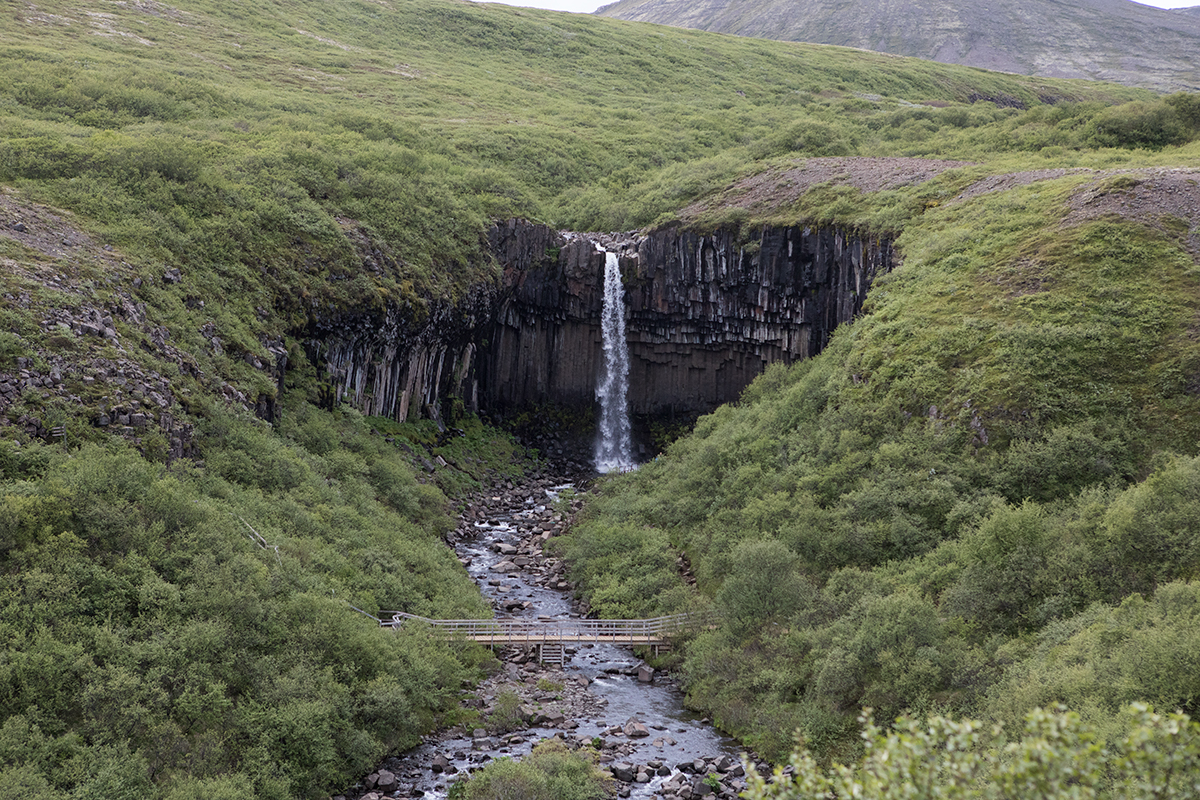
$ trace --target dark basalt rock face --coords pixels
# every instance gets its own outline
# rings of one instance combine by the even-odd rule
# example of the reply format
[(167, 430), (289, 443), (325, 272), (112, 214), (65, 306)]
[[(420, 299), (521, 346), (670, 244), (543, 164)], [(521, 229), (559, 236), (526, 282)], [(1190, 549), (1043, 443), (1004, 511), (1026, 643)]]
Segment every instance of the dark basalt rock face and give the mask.
[(893, 268), (896, 258), (890, 239), (863, 237), (842, 229), (799, 226), (768, 228), (748, 243), (731, 230), (704, 234), (673, 228), (643, 236), (566, 233), (515, 219), (492, 228), (488, 241), (501, 271), (497, 285), (481, 286), (456, 304), (436, 305), (421, 315), (392, 308), (381, 314), (344, 314), (313, 326), (309, 351), (329, 374), (330, 400), (348, 400), (365, 413), (404, 419), (413, 416), (440, 416), (446, 398), (458, 398), (464, 408), (506, 414), (545, 404), (591, 410), (602, 356), (600, 323), (605, 250), (617, 252), (626, 286), (626, 324), (630, 355), (629, 401), (631, 414), (649, 416), (704, 413), (732, 399), (771, 362), (805, 359), (820, 352), (835, 327), (857, 315), (874, 277)]
[(860, 312), (866, 293), (876, 275), (892, 267), (893, 252), (890, 240), (860, 238), (839, 229), (791, 227), (765, 229), (758, 240), (742, 246), (729, 231), (706, 236), (670, 231), (654, 233), (637, 246), (637, 277), (630, 289), (631, 406), (634, 413), (657, 414), (667, 410), (707, 411), (736, 397), (769, 363), (794, 361), (818, 354), (834, 329)]
[[(604, 249), (618, 252), (627, 290), (627, 335), (630, 351), (629, 405), (633, 415), (701, 414), (735, 398), (770, 363), (808, 358), (821, 351), (836, 326), (855, 317), (875, 276), (892, 268), (895, 256), (890, 240), (860, 237), (839, 229), (802, 227), (768, 228), (752, 243), (739, 242), (733, 230), (705, 234), (669, 229), (642, 238), (569, 234), (555, 241), (547, 229), (531, 235), (520, 222), (493, 231), (493, 247), (504, 268), (505, 286), (486, 356), (483, 397), (491, 408), (502, 410), (545, 402), (591, 406), (601, 357), (600, 327)], [(521, 261), (510, 255), (528, 251), (522, 241), (541, 252), (559, 247), (557, 260)]]
[(480, 334), (488, 328), (497, 303), (498, 287), (479, 284), (457, 303), (439, 302), (420, 309), (390, 305), (383, 311), (365, 312), (345, 310), (324, 317), (311, 325), (306, 346), (310, 359), (323, 368), (326, 378), (326, 405), (348, 402), (365, 414), (402, 420), (429, 417), (441, 420), (443, 402), (455, 397), (472, 410), (477, 410), (475, 371)]
[(545, 227), (512, 221), (492, 229), (489, 240), (502, 268), (502, 298), (492, 322), (482, 368), (483, 400), (488, 409), (502, 413), (546, 403), (578, 408), (592, 408), (602, 357), (601, 317), (605, 255), (593, 240), (581, 235), (559, 233)]

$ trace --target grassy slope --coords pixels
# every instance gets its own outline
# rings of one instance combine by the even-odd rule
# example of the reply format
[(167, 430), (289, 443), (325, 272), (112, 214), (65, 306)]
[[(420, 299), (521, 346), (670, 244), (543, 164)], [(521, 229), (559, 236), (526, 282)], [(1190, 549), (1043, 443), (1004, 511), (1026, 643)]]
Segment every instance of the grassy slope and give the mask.
[[(739, 405), (718, 410), (653, 464), (608, 486), (567, 548), (580, 567), (579, 579), (601, 613), (636, 615), (698, 602), (677, 586), (673, 551), (685, 551), (699, 581), (700, 601), (713, 603), (727, 615), (722, 630), (698, 638), (681, 662), (694, 701), (729, 729), (777, 756), (786, 751), (797, 726), (818, 753), (845, 757), (855, 744), (857, 709), (869, 704), (883, 720), (902, 712), (972, 714), (1016, 725), (1032, 705), (1067, 701), (1107, 732), (1121, 704), (1137, 698), (1195, 713), (1196, 684), (1186, 678), (1193, 612), (1125, 610), (1135, 592), (1150, 598), (1162, 584), (1195, 579), (1200, 568), (1200, 530), (1193, 517), (1200, 448), (1200, 346), (1200, 272), (1180, 237), (1114, 217), (1063, 228), (1066, 201), (1084, 178), (1068, 177), (942, 206), (910, 222), (900, 240), (907, 262), (873, 288), (867, 315), (839, 333), (822, 356), (789, 369), (775, 368), (749, 388)], [(1171, 603), (1195, 603), (1200, 586), (1175, 584)], [(1105, 624), (1119, 631), (1109, 651), (1095, 643)], [(1152, 641), (1155, 655), (1138, 660), (1136, 642)]]
[[(329, 415), (295, 398), (277, 431), (214, 407), (203, 419), (206, 466), (155, 464), (119, 442), (68, 448), (0, 442), (0, 636), (5, 644), (0, 662), (0, 788), (24, 797), (279, 797), (319, 796), (369, 770), (390, 750), (413, 746), (431, 726), (455, 713), (459, 694), (475, 674), (481, 655), (410, 636), (380, 634), (377, 624), (348, 608), (403, 608), (435, 616), (482, 616), (489, 609), (440, 537), (449, 523), (446, 497), (434, 485), (419, 483), (404, 451), (373, 434), (362, 417)], [(498, 449), (492, 468), (511, 469)]]
[[(413, 639), (381, 643), (366, 619), (356, 624), (342, 599), (458, 616), (485, 611), (462, 573), (438, 542), (445, 500), (437, 488), (417, 482), (409, 455), (369, 432), (386, 424), (314, 409), (318, 378), (296, 343), (306, 324), (331, 310), (398, 304), (414, 310), (491, 274), (479, 237), (491, 217), (518, 214), (584, 229), (643, 224), (774, 160), (821, 153), (940, 154), (997, 160), (976, 170), (1000, 170), (1053, 146), (1044, 162), (1112, 166), (1172, 157), (1097, 146), (1104, 104), (1148, 97), (1122, 88), (1037, 81), (847, 51), (741, 40), (572, 16), (451, 2), (281, 2), (252, 9), (230, 3), (94, 4), (51, 1), (0, 11), (0, 176), (18, 209), (34, 199), (75, 213), (62, 224), (96, 236), (94, 247), (63, 257), (0, 238), (4, 268), (0, 370), (61, 364), (69, 379), (81, 363), (134, 362), (165, 377), (179, 402), (170, 412), (196, 425), (205, 467), (158, 464), (87, 422), (112, 398), (98, 388), (69, 384), (78, 401), (26, 391), (13, 409), (68, 424), (68, 444), (39, 447), (13, 426), (0, 430), (0, 603), (0, 715), (0, 783), (31, 797), (276, 797), (320, 794), (349, 780), (387, 749), (404, 745), (445, 712), (473, 665), (472, 657)], [(276, 392), (271, 378), (251, 363), (270, 360), (268, 340), (281, 341), (293, 363), (281, 424), (272, 429), (214, 399), (228, 382), (252, 395)], [(41, 326), (58, 309), (119, 308), (125, 300), (145, 304), (145, 323), (119, 318), (120, 346)], [(918, 189), (879, 201), (842, 195), (840, 215), (864, 225), (899, 230), (931, 203)], [(490, 460), (475, 474), (438, 477), (449, 491), (511, 466), (508, 444), (474, 427), (470, 447)], [(194, 369), (184, 374), (149, 335), (160, 326)], [(964, 102), (973, 93), (1032, 105), (1028, 113)], [(361, 268), (367, 247), (383, 254), (376, 271)], [(1046, 110), (1039, 96), (1087, 101)], [(160, 279), (169, 267), (182, 270), (178, 285)], [(763, 515), (787, 495), (763, 497)], [(212, 323), (226, 346), (209, 347)], [(252, 544), (251, 526), (273, 549)]]

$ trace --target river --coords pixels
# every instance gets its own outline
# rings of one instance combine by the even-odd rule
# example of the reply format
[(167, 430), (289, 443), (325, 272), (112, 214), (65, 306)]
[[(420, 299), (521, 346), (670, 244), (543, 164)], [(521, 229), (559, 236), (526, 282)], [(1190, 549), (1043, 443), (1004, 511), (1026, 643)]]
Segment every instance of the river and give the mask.
[[(712, 790), (701, 785), (709, 774), (725, 779), (718, 791), (732, 798), (741, 785), (740, 746), (683, 706), (683, 696), (669, 676), (655, 674), (647, 683), (647, 668), (629, 649), (603, 644), (568, 648), (564, 666), (538, 665), (534, 652), (501, 651), (502, 670), (477, 690), (475, 700), (486, 717), (502, 696), (518, 694), (526, 711), (537, 708), (533, 721), (501, 734), (491, 730), (445, 731), (429, 736), (421, 746), (380, 766), (395, 776), (395, 784), (377, 788), (369, 778), (345, 796), (369, 797), (368, 790), (375, 788), (379, 797), (446, 797), (451, 782), (499, 757), (521, 757), (540, 739), (558, 736), (570, 745), (601, 742), (600, 763), (615, 773), (620, 797), (694, 797)], [(572, 485), (537, 479), (475, 499), (451, 539), (461, 561), (501, 617), (559, 619), (578, 616), (563, 577), (564, 565), (541, 551), (541, 544), (562, 529), (563, 515), (554, 505), (560, 493), (573, 490)]]

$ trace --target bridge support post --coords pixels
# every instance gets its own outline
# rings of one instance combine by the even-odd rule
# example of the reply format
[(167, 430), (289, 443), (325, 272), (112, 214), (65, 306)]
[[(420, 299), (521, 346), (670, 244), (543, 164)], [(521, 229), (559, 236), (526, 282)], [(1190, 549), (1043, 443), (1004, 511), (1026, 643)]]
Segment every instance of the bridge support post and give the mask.
[(565, 646), (560, 642), (546, 642), (537, 645), (539, 662), (543, 664), (551, 664), (562, 666), (566, 663), (566, 659)]

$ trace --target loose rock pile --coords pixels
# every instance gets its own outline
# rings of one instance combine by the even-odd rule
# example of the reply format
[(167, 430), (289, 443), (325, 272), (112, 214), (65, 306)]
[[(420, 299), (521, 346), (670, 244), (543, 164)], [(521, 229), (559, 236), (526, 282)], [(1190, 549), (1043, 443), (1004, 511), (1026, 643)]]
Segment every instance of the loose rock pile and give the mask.
[[(651, 760), (644, 764), (614, 763), (608, 768), (615, 779), (626, 784), (633, 783), (641, 784), (650, 783), (655, 775), (667, 778), (659, 787), (657, 796), (661, 798), (687, 800), (704, 797), (725, 798), (734, 798), (747, 787), (742, 777), (745, 773), (742, 764), (727, 755), (713, 758), (697, 758), (692, 761), (679, 763), (673, 768), (658, 760)], [(628, 796), (628, 791), (617, 790), (620, 796)]]
[[(104, 306), (83, 302), (72, 306), (38, 307), (28, 293), (4, 294), (4, 301), (16, 307), (39, 312), (43, 344), (35, 346), (31, 340), (22, 342), (28, 352), (35, 352), (37, 357), (17, 356), (15, 369), (0, 373), (0, 425), (18, 425), (29, 436), (49, 440), (62, 433), (45, 416), (19, 412), (22, 401), (32, 401), (36, 407), (52, 400), (65, 404), (73, 416), (85, 418), (95, 426), (129, 439), (148, 455), (172, 459), (197, 457), (192, 426), (179, 420), (184, 409), (171, 387), (172, 377), (148, 368), (128, 353), (135, 348), (152, 351), (165, 362), (172, 362), (180, 374), (206, 381), (194, 358), (171, 342), (168, 329), (148, 323), (145, 305), (122, 293)], [(231, 404), (265, 417), (263, 397), (256, 404), (232, 385), (223, 381), (211, 385)], [(281, 369), (287, 354), (277, 342), (267, 343), (278, 364), (266, 367), (256, 359), (252, 365), (269, 372)], [(151, 434), (160, 435), (165, 452), (149, 452), (142, 441)]]
[[(208, 391), (222, 396), (227, 404), (273, 420), (274, 396), (266, 392), (252, 398), (219, 376), (203, 374), (193, 354), (178, 346), (165, 326), (155, 324), (137, 294), (142, 287), (161, 278), (142, 275), (113, 250), (77, 227), (71, 216), (0, 191), (0, 237), (14, 240), (44, 258), (12, 259), (5, 264), (11, 290), (0, 296), (0, 304), (23, 313), (41, 329), (36, 336), (11, 332), (21, 356), (4, 360), (0, 381), (0, 426), (18, 426), (25, 435), (50, 441), (69, 434), (54, 422), (64, 418), (86, 420), (92, 425), (128, 439), (150, 456), (171, 460), (198, 457), (191, 425), (180, 421), (188, 402), (171, 391), (177, 374), (196, 379)], [(287, 350), (278, 336), (260, 341), (267, 360), (248, 352), (231, 353), (278, 383), (287, 360)], [(199, 330), (214, 353), (226, 352), (215, 324), (209, 320)], [(161, 274), (162, 284), (186, 284), (186, 274), (171, 266)], [(204, 308), (204, 301), (193, 295), (184, 300), (190, 309)], [(158, 370), (145, 366), (147, 352), (158, 361)]]
[[(560, 558), (544, 553), (544, 543), (564, 532), (567, 522), (565, 517), (579, 510), (583, 500), (574, 500), (563, 510), (556, 509), (552, 502), (558, 497), (553, 487), (562, 485), (561, 479), (547, 478), (532, 479), (516, 489), (510, 480), (500, 488), (477, 495), (469, 500), (461, 515), (457, 528), (446, 536), (447, 543), (453, 546), (487, 533), (503, 533), (508, 541), (498, 542), (492, 548), (504, 558), (489, 569), (498, 577), (521, 570), (528, 581), (544, 587), (565, 591), (572, 588), (567, 576), (567, 568)], [(493, 602), (498, 610), (511, 613), (529, 609), (531, 605), (528, 601), (501, 598)], [(490, 583), (501, 588), (503, 581), (497, 578)]]

